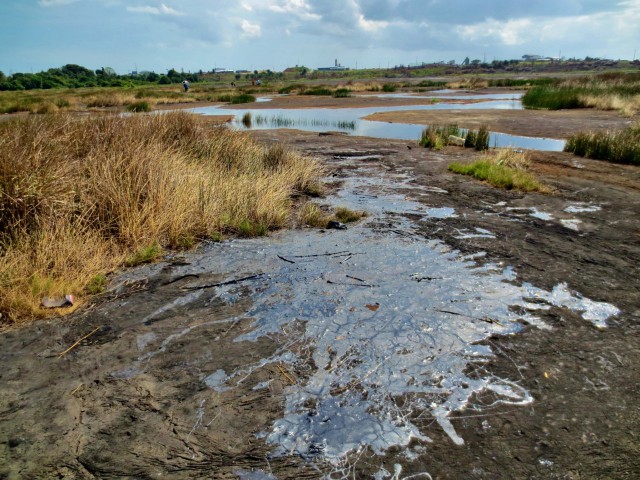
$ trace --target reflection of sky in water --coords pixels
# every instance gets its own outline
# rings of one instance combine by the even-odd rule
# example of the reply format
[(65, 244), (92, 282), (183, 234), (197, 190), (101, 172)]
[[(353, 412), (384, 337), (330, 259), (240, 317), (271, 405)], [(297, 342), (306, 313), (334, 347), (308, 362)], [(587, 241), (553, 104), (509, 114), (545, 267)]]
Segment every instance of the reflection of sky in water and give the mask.
[[(252, 129), (288, 128), (319, 132), (329, 130), (341, 131), (358, 136), (410, 140), (418, 140), (425, 126), (421, 125), (383, 122), (364, 120), (363, 117), (380, 112), (422, 110), (460, 110), (462, 116), (464, 110), (481, 109), (523, 109), (520, 101), (502, 99), (470, 104), (448, 104), (444, 100), (430, 105), (423, 105), (353, 108), (268, 109), (232, 109), (215, 106), (190, 109), (192, 112), (207, 115), (234, 115), (234, 128), (244, 129), (242, 118), (246, 112), (269, 119), (279, 118), (288, 120), (290, 124), (274, 127), (270, 121), (260, 125), (254, 124)], [(510, 146), (531, 149), (560, 151), (564, 146), (564, 140), (528, 137), (492, 132), (489, 141), (491, 147), (505, 147)], [(354, 122), (354, 128), (344, 128), (344, 123)]]
[[(305, 324), (303, 338), (316, 368), (310, 378), (287, 388), (285, 414), (264, 436), (282, 454), (322, 455), (335, 461), (364, 443), (380, 454), (394, 445), (407, 446), (412, 438), (428, 440), (420, 431), (419, 424), (409, 419), (414, 414), (435, 419), (456, 443), (463, 443), (448, 419), (450, 413), (464, 408), (475, 391), (492, 391), (495, 403), (525, 404), (533, 400), (518, 384), (486, 374), (479, 365), (493, 354), (489, 347), (477, 344), (491, 335), (519, 332), (522, 320), (547, 329), (534, 311), (545, 310), (553, 304), (575, 309), (597, 325), (616, 312), (616, 308), (572, 295), (563, 284), (549, 293), (529, 285), (513, 285), (514, 272), (492, 265), (480, 266), (437, 242), (427, 242), (388, 232), (382, 235), (359, 228), (325, 234), (317, 232), (289, 232), (267, 242), (251, 241), (218, 245), (208, 255), (224, 271), (249, 271), (258, 263), (270, 277), (253, 290), (254, 305), (246, 315), (255, 319), (254, 330), (236, 340), (251, 340), (286, 331), (295, 320)], [(411, 227), (399, 220), (393, 228), (406, 232)], [(238, 374), (227, 371), (229, 387), (235, 384)], [(292, 364), (306, 361), (300, 353), (289, 358)]]
[[(415, 233), (415, 224), (401, 214), (421, 214), (421, 221), (433, 221), (430, 207), (392, 194), (391, 181), (382, 177), (350, 179), (332, 204), (359, 207), (365, 201), (377, 230), (358, 225), (342, 232), (310, 230), (281, 232), (271, 237), (213, 244), (202, 252), (189, 255), (189, 265), (175, 266), (175, 276), (213, 271), (231, 279), (259, 273), (265, 273), (242, 286), (249, 290), (253, 304), (241, 318), (253, 318), (253, 328), (235, 341), (254, 341), (264, 336), (285, 335), (275, 355), (234, 371), (199, 371), (206, 386), (222, 393), (247, 380), (249, 373), (269, 364), (283, 364), (290, 372), (307, 371), (307, 377), (297, 377), (285, 390), (284, 415), (260, 435), (282, 455), (294, 454), (309, 458), (318, 457), (337, 464), (349, 453), (368, 445), (377, 454), (395, 446), (406, 447), (412, 439), (430, 441), (421, 428), (435, 420), (457, 445), (464, 443), (449, 419), (451, 413), (466, 408), (476, 392), (484, 392), (491, 405), (532, 403), (532, 396), (516, 382), (494, 376), (482, 367), (493, 354), (490, 346), (481, 344), (494, 334), (518, 333), (524, 321), (540, 328), (549, 328), (538, 316), (553, 305), (570, 308), (598, 327), (605, 327), (607, 318), (619, 312), (613, 305), (594, 302), (570, 291), (562, 283), (549, 292), (529, 284), (517, 285), (515, 272), (509, 267), (475, 263), (480, 254), (463, 256), (439, 241), (428, 241)], [(157, 349), (140, 355), (143, 360), (162, 353), (168, 344), (193, 331), (185, 328), (167, 337)], [(217, 287), (214, 294), (229, 303), (236, 303), (237, 284)], [(455, 211), (440, 209), (443, 218), (454, 216)], [(269, 387), (263, 382), (250, 385), (253, 389)], [(197, 300), (185, 293), (183, 304)], [(398, 175), (395, 187), (409, 179)], [(215, 322), (234, 322), (235, 317)], [(474, 233), (491, 234), (477, 228)]]

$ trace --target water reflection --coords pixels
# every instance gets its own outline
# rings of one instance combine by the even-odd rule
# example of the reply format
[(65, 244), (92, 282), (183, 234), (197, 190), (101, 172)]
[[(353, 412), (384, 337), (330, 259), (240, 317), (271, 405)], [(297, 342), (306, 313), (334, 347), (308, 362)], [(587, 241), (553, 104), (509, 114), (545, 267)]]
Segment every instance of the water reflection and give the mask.
[[(263, 119), (259, 122), (252, 122), (250, 129), (266, 129), (281, 128), (320, 132), (330, 129), (354, 135), (388, 139), (415, 140), (419, 139), (425, 125), (393, 123), (365, 120), (364, 117), (381, 112), (421, 110), (461, 110), (461, 116), (464, 110), (482, 109), (515, 110), (522, 109), (521, 101), (512, 98), (465, 104), (440, 102), (428, 105), (383, 106), (360, 108), (261, 109), (232, 109), (221, 106), (213, 106), (194, 108), (189, 111), (205, 115), (233, 115), (233, 127), (242, 130), (247, 129), (242, 120), (247, 111), (254, 117)], [(494, 132), (490, 132), (490, 147), (512, 147), (552, 151), (560, 151), (564, 148), (565, 140), (520, 136)], [(492, 98), (490, 94), (475, 96), (479, 98)], [(440, 97), (444, 98), (458, 98), (456, 97)], [(513, 96), (517, 94), (507, 94)]]

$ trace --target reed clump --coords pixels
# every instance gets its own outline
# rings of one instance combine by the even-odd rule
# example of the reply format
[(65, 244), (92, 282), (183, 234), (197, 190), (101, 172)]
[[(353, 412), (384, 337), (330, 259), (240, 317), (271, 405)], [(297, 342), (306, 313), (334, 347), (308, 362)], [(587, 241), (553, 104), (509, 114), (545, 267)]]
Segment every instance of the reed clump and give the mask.
[(17, 322), (50, 314), (39, 306), (42, 297), (73, 294), (80, 298), (95, 288), (95, 279), (122, 265), (150, 261), (167, 248), (184, 248), (203, 238), (218, 238), (223, 234), (260, 235), (285, 225), (291, 214), (293, 195), (317, 191), (322, 169), (318, 163), (278, 145), (271, 147), (262, 146), (245, 134), (222, 127), (209, 128), (195, 116), (185, 112), (172, 112), (162, 115), (104, 116), (79, 118), (64, 114), (33, 116), (0, 124), (0, 311), (3, 321)]
[(529, 192), (549, 193), (550, 189), (539, 181), (529, 172), (530, 160), (526, 151), (516, 150), (505, 148), (495, 150), (490, 154), (471, 163), (465, 163), (455, 162), (449, 165), (448, 169), (452, 172), (471, 176), (479, 180), (485, 181), (494, 186), (500, 188)]
[(564, 150), (575, 154), (584, 157), (608, 161), (616, 163), (640, 165), (640, 122), (636, 122), (635, 124), (623, 130), (610, 132), (611, 131), (597, 132), (580, 132), (573, 135), (567, 140)]
[(627, 116), (634, 116), (640, 109), (640, 73), (611, 73), (593, 76), (574, 78), (552, 83), (534, 86), (524, 96), (522, 100), (524, 106), (528, 108), (556, 110), (560, 109), (593, 108), (604, 110), (616, 110)]
[(487, 126), (482, 126), (477, 130), (466, 130), (460, 129), (456, 124), (444, 125), (431, 125), (423, 130), (419, 143), (422, 147), (439, 150), (446, 146), (453, 145), (463, 146), (466, 148), (473, 148), (480, 151), (489, 149), (489, 131)]

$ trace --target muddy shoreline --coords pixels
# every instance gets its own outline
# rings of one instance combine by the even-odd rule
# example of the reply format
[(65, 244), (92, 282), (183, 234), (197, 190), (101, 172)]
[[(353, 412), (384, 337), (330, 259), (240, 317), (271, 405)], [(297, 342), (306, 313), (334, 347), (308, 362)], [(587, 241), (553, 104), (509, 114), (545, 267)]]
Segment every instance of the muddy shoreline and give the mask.
[[(55, 319), (4, 332), (0, 338), (3, 371), (0, 375), (0, 478), (320, 478), (328, 472), (362, 478), (389, 478), (399, 468), (403, 476), (429, 473), (434, 478), (558, 478), (636, 478), (640, 473), (639, 412), (637, 406), (640, 378), (635, 366), (640, 360), (638, 295), (640, 291), (640, 168), (610, 164), (559, 153), (535, 152), (533, 169), (554, 189), (553, 195), (527, 194), (498, 190), (447, 171), (448, 162), (472, 159), (477, 153), (453, 147), (437, 152), (419, 148), (411, 142), (308, 133), (290, 130), (252, 132), (262, 142), (286, 142), (327, 164), (337, 188), (353, 179), (369, 178), (390, 184), (397, 197), (433, 209), (453, 209), (456, 216), (425, 216), (410, 212), (373, 218), (364, 228), (381, 237), (407, 235), (417, 244), (437, 241), (464, 256), (484, 252), (477, 264), (513, 267), (516, 285), (527, 283), (549, 291), (561, 283), (577, 295), (616, 306), (621, 312), (600, 329), (569, 308), (553, 306), (537, 314), (551, 329), (523, 324), (518, 334), (491, 335), (480, 344), (490, 347), (494, 356), (464, 372), (470, 378), (504, 378), (524, 388), (534, 399), (529, 405), (508, 405), (486, 391), (474, 394), (467, 409), (450, 414), (451, 423), (465, 444), (459, 447), (432, 418), (414, 410), (409, 418), (431, 442), (414, 439), (407, 448), (393, 447), (382, 456), (365, 449), (338, 465), (296, 454), (272, 457), (273, 447), (260, 435), (283, 415), (285, 392), (309, 381), (320, 366), (308, 360), (314, 352), (294, 339), (303, 338), (305, 322), (291, 322), (284, 331), (249, 341), (234, 340), (251, 332), (256, 298), (254, 279), (220, 289), (184, 290), (194, 284), (209, 285), (269, 272), (242, 266), (226, 272), (208, 268), (197, 255), (171, 256), (158, 266), (144, 267), (126, 275), (95, 303), (68, 318)], [(629, 121), (611, 114), (592, 115), (558, 114), (566, 132), (591, 124), (605, 128)], [(246, 370), (241, 381), (228, 390), (216, 372), (236, 372), (282, 354), (284, 344), (302, 360), (289, 363), (284, 359)], [(548, 118), (534, 115), (509, 133), (537, 135)], [(339, 230), (321, 233), (327, 251), (339, 243)], [(96, 332), (67, 355), (59, 354), (84, 335)], [(378, 193), (368, 190), (372, 207)], [(278, 269), (290, 265), (278, 259)], [(332, 395), (344, 393), (338, 384)], [(256, 242), (256, 255), (265, 249)], [(265, 279), (264, 289), (275, 287)], [(279, 242), (279, 233), (268, 244)]]

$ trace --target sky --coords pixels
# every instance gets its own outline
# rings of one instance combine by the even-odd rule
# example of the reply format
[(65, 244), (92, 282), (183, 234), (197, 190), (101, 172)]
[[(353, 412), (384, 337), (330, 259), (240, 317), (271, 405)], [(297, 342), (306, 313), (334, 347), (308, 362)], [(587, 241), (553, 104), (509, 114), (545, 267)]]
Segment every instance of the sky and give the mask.
[(163, 73), (173, 68), (187, 72), (208, 71), (217, 68), (281, 71), (290, 66), (303, 65), (313, 69), (334, 65), (335, 60), (349, 68), (385, 68), (390, 66), (455, 60), (458, 64), (467, 57), (484, 61), (518, 59), (527, 54), (572, 58), (597, 57), (630, 60), (640, 58), (640, 0), (141, 0), (0, 0), (0, 70), (7, 74), (19, 72), (36, 72), (73, 63), (92, 69), (111, 67), (120, 75), (136, 70)]

